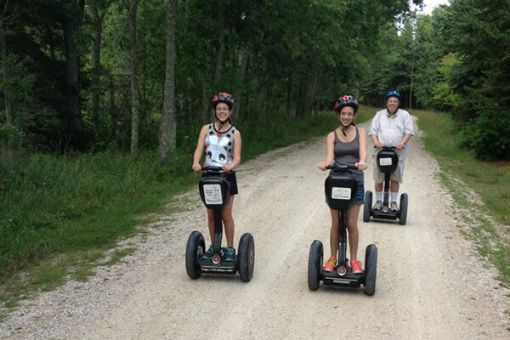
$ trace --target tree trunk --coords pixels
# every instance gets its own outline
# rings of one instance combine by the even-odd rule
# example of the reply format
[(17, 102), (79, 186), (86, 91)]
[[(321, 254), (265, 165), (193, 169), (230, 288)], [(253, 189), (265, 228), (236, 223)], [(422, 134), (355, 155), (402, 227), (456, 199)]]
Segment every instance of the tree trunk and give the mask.
[(110, 73), (109, 78), (110, 83), (109, 90), (109, 109), (111, 120), (111, 130), (112, 136), (115, 140), (117, 133), (117, 120), (118, 120), (116, 112), (117, 112), (116, 104), (115, 99), (115, 84), (113, 74)]
[(83, 131), (83, 123), (81, 111), (80, 97), (79, 68), (79, 63), (75, 31), (74, 18), (67, 16), (62, 21), (63, 28), (65, 49), (66, 61), (67, 102), (67, 121), (69, 125), (71, 135), (69, 136), (73, 144), (80, 142), (80, 138)]
[(136, 153), (138, 149), (140, 120), (139, 113), (140, 102), (138, 86), (137, 67), (138, 69), (138, 50), (137, 31), (136, 33), (137, 25), (136, 17), (137, 15), (137, 8), (139, 0), (131, 0), (129, 8), (130, 35), (131, 47), (131, 73), (130, 77), (131, 87), (131, 153)]
[[(216, 66), (215, 72), (214, 83), (217, 91), (221, 85), (222, 75), (222, 70), (224, 55), (225, 46), (224, 41), (224, 28), (225, 24), (224, 23), (225, 17), (224, 13), (225, 9), (223, 6), (223, 1), (219, 1), (218, 11), (219, 29), (218, 48)], [(224, 90), (226, 89), (221, 89)]]
[(312, 72), (307, 75), (308, 81), (305, 89), (306, 93), (305, 101), (303, 104), (304, 111), (303, 114), (304, 116), (308, 115), (312, 115), (312, 112), (314, 108), (313, 104), (315, 100), (315, 95), (317, 91), (318, 81), (318, 75), (320, 71), (320, 67), (317, 62), (314, 62)]
[[(1, 67), (1, 71), (3, 79), (4, 78), (2, 91), (3, 91), (5, 102), (5, 114), (6, 122), (5, 120), (7, 126), (13, 126), (12, 107), (12, 103), (8, 84), (9, 80), (7, 53), (5, 34), (3, 17), (0, 16), (0, 49)], [(7, 141), (9, 150), (11, 149), (12, 143), (12, 136), (9, 135)]]
[(166, 25), (166, 63), (165, 76), (164, 99), (164, 105), (160, 125), (160, 151), (161, 157), (160, 161), (162, 166), (168, 166), (172, 154), (175, 150), (176, 144), (176, 126), (175, 93), (175, 67), (176, 49), (175, 45), (176, 25), (177, 0), (168, 0), (167, 6)]
[(91, 103), (92, 119), (96, 127), (98, 126), (99, 122), (100, 101), (101, 85), (100, 86), (101, 78), (101, 53), (102, 33), (104, 16), (106, 12), (106, 10), (102, 12), (100, 9), (95, 8), (93, 11), (94, 31), (93, 46), (93, 59), (92, 82), (92, 92)]
[(411, 110), (412, 110), (412, 105), (413, 87), (414, 70), (415, 54), (414, 44), (413, 42), (412, 56), (410, 80), (409, 100), (408, 109)]
[(247, 48), (241, 48), (241, 64), (238, 71), (238, 83), (239, 85), (237, 89), (238, 93), (237, 94), (237, 103), (236, 114), (240, 121), (243, 117), (243, 109), (244, 111), (243, 99), (244, 99), (242, 95), (244, 91), (244, 86), (247, 69), (248, 65), (249, 57), (249, 53)]

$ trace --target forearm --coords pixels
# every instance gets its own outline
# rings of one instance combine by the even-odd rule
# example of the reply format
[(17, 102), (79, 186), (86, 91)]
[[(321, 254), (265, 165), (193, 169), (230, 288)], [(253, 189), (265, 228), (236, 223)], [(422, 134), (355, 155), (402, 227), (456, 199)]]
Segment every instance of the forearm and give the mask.
[(232, 167), (233, 168), (237, 166), (241, 163), (241, 159), (239, 158), (234, 158), (230, 164)]
[(370, 136), (372, 140), (373, 144), (378, 144), (379, 142), (379, 140), (376, 134), (371, 134)]
[(401, 141), (401, 143), (405, 145), (411, 138), (413, 136), (410, 134), (405, 134)]
[(203, 153), (203, 147), (197, 146), (193, 154), (193, 164), (199, 164)]

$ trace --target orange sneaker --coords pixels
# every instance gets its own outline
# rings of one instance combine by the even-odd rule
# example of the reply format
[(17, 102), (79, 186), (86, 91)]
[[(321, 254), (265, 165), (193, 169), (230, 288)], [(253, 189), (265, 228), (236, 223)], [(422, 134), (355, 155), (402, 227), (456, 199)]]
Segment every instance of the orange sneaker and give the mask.
[(331, 272), (335, 270), (335, 268), (334, 268), (336, 264), (336, 258), (332, 256), (331, 255), (325, 264), (324, 263), (323, 270), (326, 271)]
[(351, 261), (351, 266), (353, 275), (354, 274), (358, 274), (363, 273), (363, 269), (362, 269), (360, 261), (356, 259), (355, 259)]

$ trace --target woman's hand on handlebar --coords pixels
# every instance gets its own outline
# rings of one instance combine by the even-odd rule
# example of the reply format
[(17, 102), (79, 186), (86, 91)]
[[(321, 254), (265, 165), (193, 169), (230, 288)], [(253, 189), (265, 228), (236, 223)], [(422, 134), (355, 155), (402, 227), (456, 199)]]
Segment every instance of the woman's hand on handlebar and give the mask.
[(195, 172), (200, 172), (202, 169), (201, 165), (197, 163), (194, 163), (192, 166), (192, 170)]
[(367, 169), (367, 165), (365, 163), (361, 162), (357, 162), (356, 164), (355, 162), (355, 165), (359, 171), (365, 171), (363, 170)]
[(235, 166), (231, 163), (229, 164), (225, 164), (227, 165), (222, 166), (222, 170), (226, 173), (231, 172), (234, 168)]
[(332, 164), (328, 164), (327, 161), (323, 161), (319, 163), (318, 163), (317, 167), (321, 170), (324, 171), (328, 169), (331, 165)]

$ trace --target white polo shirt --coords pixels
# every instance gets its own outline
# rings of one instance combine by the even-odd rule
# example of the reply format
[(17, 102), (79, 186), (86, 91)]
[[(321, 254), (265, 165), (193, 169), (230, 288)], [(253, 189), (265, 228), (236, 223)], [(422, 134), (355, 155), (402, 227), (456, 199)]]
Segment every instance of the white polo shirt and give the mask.
[[(415, 135), (412, 118), (409, 112), (399, 108), (395, 114), (390, 117), (386, 108), (377, 112), (372, 120), (369, 132), (369, 135), (376, 135), (381, 143), (386, 146), (395, 146), (400, 142), (401, 142), (405, 134)], [(403, 169), (403, 164), (408, 152), (408, 147), (406, 147), (402, 150), (397, 150), (399, 157), (399, 163)]]

